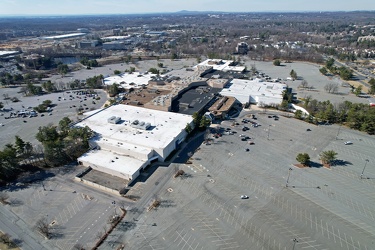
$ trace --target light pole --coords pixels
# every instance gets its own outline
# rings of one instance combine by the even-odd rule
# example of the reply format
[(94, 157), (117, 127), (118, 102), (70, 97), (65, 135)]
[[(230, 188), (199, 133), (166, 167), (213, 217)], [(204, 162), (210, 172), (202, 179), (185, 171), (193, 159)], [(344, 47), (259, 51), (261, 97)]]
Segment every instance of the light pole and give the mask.
[(365, 159), (365, 163), (364, 167), (360, 176), (361, 179), (363, 179), (363, 175), (367, 164), (369, 161), (368, 159)]
[(269, 140), (270, 130), (271, 125), (267, 125), (269, 126), (268, 131), (267, 140)]
[(296, 242), (297, 244), (298, 242), (298, 241), (295, 237), (293, 240), (293, 250), (295, 249)]
[(336, 136), (336, 140), (338, 140), (338, 136), (341, 128), (341, 123), (340, 125)]
[(288, 187), (289, 182), (290, 174), (292, 170), (292, 168), (289, 168), (288, 173), (288, 175), (286, 183), (286, 187)]
[(116, 210), (116, 201), (112, 201), (113, 206), (114, 204), (115, 211), (115, 215), (117, 215)]

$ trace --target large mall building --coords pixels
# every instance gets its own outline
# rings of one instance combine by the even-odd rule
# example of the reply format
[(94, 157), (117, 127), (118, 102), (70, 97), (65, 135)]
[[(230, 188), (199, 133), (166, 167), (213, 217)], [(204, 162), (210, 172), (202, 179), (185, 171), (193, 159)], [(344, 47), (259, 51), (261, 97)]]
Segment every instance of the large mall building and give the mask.
[(144, 168), (154, 161), (164, 161), (184, 140), (187, 134), (185, 130), (188, 123), (193, 127), (192, 116), (169, 112), (154, 110), (133, 106), (120, 104), (111, 106), (105, 109), (92, 111), (85, 114), (88, 117), (74, 126), (82, 127), (87, 126), (95, 132), (95, 136), (90, 140), (90, 144), (93, 149), (78, 158), (78, 162), (83, 165), (127, 180), (130, 182), (136, 178)]

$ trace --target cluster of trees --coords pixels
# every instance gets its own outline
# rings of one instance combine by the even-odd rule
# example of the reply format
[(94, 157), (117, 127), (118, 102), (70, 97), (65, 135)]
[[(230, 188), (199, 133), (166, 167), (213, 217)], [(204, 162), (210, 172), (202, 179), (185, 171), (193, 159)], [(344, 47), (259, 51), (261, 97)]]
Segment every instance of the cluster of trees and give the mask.
[(196, 112), (192, 114), (193, 120), (193, 121), (195, 128), (199, 128), (201, 130), (205, 130), (211, 124), (211, 120), (208, 118), (204, 116), (197, 112)]
[(60, 63), (59, 63), (57, 67), (57, 69), (58, 73), (62, 75), (62, 76), (66, 75), (69, 71), (69, 69), (68, 65)]
[(343, 80), (349, 80), (353, 75), (353, 71), (348, 68), (343, 66), (339, 67), (336, 67), (334, 64), (335, 60), (333, 58), (329, 58), (326, 62), (324, 67), (320, 68), (320, 72), (324, 75), (325, 75), (329, 72), (328, 71), (335, 75), (339, 75)]
[[(321, 160), (323, 164), (327, 164), (330, 165), (335, 161), (338, 153), (332, 150), (327, 150), (329, 151), (324, 151), (320, 153), (320, 160)], [(305, 166), (309, 166), (310, 161), (310, 157), (308, 153), (299, 153), (298, 155), (297, 153), (296, 159), (299, 163)]]
[(296, 80), (298, 77), (297, 73), (295, 73), (297, 72), (292, 69), (290, 73), (291, 78), (294, 80)]
[(31, 143), (23, 140), (18, 136), (15, 137), (15, 144), (7, 144), (0, 152), (0, 181), (5, 183), (27, 168), (27, 166), (35, 164), (49, 166), (58, 166), (75, 160), (89, 149), (89, 139), (93, 136), (93, 132), (87, 127), (69, 127), (72, 121), (66, 117), (59, 121), (59, 127), (48, 125), (50, 126), (39, 127), (38, 133), (36, 135), (37, 140), (42, 143), (42, 147), (33, 147)]
[(13, 75), (7, 72), (3, 73), (4, 72), (0, 73), (0, 81), (1, 85), (6, 86), (20, 84), (24, 79), (23, 75), (18, 73)]
[(281, 60), (280, 59), (276, 59), (273, 61), (273, 65), (276, 66), (281, 66)]
[(94, 76), (90, 78), (87, 78), (86, 81), (86, 87), (93, 89), (101, 88), (103, 83), (104, 76), (102, 75), (98, 75), (100, 76)]
[(26, 95), (28, 96), (33, 95), (38, 95), (42, 94), (43, 90), (41, 86), (34, 85), (33, 83), (29, 82), (28, 82), (24, 90)]
[(47, 81), (42, 83), (42, 87), (49, 93), (56, 91), (56, 87), (54, 83), (53, 83), (49, 80)]
[(98, 67), (99, 65), (99, 64), (96, 59), (91, 60), (86, 57), (85, 57), (81, 59), (80, 62), (80, 63), (88, 68), (94, 67)]
[(151, 68), (147, 71), (153, 74), (157, 74), (157, 75), (161, 72), (157, 69), (155, 68)]
[(67, 117), (66, 117), (59, 121), (59, 127), (54, 126), (50, 125), (50, 126), (39, 127), (38, 132), (36, 135), (37, 140), (42, 143), (44, 150), (44, 158), (46, 165), (53, 166), (58, 166), (77, 159), (81, 155), (89, 149), (89, 139), (93, 136), (93, 132), (87, 127), (69, 127), (72, 121)]
[(34, 110), (38, 112), (38, 113), (42, 113), (47, 111), (47, 109), (53, 106), (52, 101), (50, 100), (44, 100), (43, 102), (36, 107), (34, 107)]
[(107, 91), (110, 97), (113, 97), (120, 93), (120, 89), (118, 84), (116, 83), (113, 84), (107, 87)]
[(304, 99), (303, 107), (309, 112), (308, 116), (303, 115), (302, 111), (296, 111), (294, 116), (298, 119), (302, 119), (308, 122), (318, 124), (316, 123), (321, 122), (336, 123), (343, 124), (353, 129), (359, 130), (365, 132), (369, 134), (375, 134), (375, 109), (371, 107), (367, 104), (358, 103), (354, 103), (346, 101), (337, 105), (333, 105), (329, 100), (325, 101), (318, 101), (309, 96)]
[(48, 70), (56, 67), (56, 63), (55, 63), (53, 58), (48, 56), (43, 56), (45, 57), (39, 57), (36, 59), (28, 59), (24, 60), (24, 65), (25, 63), (26, 68), (30, 68), (36, 70)]
[(33, 147), (31, 143), (23, 141), (19, 136), (15, 136), (15, 144), (6, 144), (3, 150), (0, 151), (0, 181), (5, 182), (18, 173), (21, 169), (21, 165), (29, 159), (33, 152)]
[(373, 78), (371, 78), (368, 83), (369, 83), (370, 87), (368, 91), (368, 93), (374, 95), (375, 93), (375, 79)]

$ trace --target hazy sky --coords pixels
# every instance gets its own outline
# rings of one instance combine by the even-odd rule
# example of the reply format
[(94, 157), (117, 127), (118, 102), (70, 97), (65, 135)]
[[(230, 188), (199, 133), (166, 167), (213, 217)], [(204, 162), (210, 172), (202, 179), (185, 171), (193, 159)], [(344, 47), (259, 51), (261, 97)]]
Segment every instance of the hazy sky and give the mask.
[(201, 11), (220, 11), (243, 12), (282, 11), (341, 11), (364, 10), (375, 10), (375, 0), (0, 0), (0, 15), (42, 15), (65, 14), (69, 15), (74, 14), (124, 14), (141, 13), (164, 12), (173, 12), (182, 10)]

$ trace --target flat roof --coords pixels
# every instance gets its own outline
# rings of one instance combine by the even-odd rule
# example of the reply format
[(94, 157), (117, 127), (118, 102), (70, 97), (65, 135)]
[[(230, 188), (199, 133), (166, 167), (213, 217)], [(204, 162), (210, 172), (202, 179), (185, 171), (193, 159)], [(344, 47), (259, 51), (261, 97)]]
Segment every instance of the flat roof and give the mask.
[[(168, 146), (171, 141), (185, 129), (187, 123), (191, 123), (193, 116), (169, 112), (154, 110), (133, 106), (121, 104), (117, 104), (98, 112), (98, 110), (85, 113), (85, 115), (92, 115), (76, 125), (82, 127), (87, 126), (89, 127), (103, 138), (109, 139), (111, 144), (112, 143), (120, 142), (137, 146), (154, 149), (162, 149)], [(131, 123), (135, 120), (142, 121), (146, 123), (151, 123), (151, 128), (147, 130), (142, 130), (131, 127)], [(121, 122), (118, 124), (112, 124), (107, 122), (107, 119), (113, 116), (121, 117)]]
[(104, 84), (107, 85), (112, 85), (115, 83), (119, 84), (122, 88), (126, 89), (135, 88), (139, 88), (143, 85), (147, 86), (149, 81), (149, 79), (150, 81), (152, 76), (156, 76), (156, 74), (146, 73), (148, 74), (142, 74), (139, 72), (136, 72), (132, 73), (125, 73), (118, 75), (108, 77), (104, 79)]
[(72, 33), (68, 34), (60, 35), (52, 36), (44, 37), (44, 39), (57, 39), (72, 38), (74, 37), (87, 35), (87, 33)]
[(124, 173), (131, 176), (135, 173), (142, 167), (145, 162), (134, 158), (122, 155), (117, 154), (113, 152), (101, 150), (92, 150), (79, 157), (78, 161), (83, 161), (92, 162), (98, 166), (104, 167), (110, 170), (113, 170), (120, 173)]
[(258, 102), (263, 102), (266, 104), (281, 103), (282, 99), (283, 92), (287, 87), (286, 83), (269, 82), (263, 82), (261, 79), (249, 80), (233, 79), (220, 93), (221, 95), (226, 96), (232, 96), (239, 100), (239, 101), (243, 103), (248, 102), (250, 97), (254, 98)]
[(106, 41), (113, 40), (125, 40), (131, 38), (131, 36), (110, 36), (106, 37), (102, 37), (101, 39)]
[(234, 71), (241, 72), (245, 70), (245, 67), (243, 66), (229, 66), (234, 62), (231, 60), (213, 59), (208, 59), (204, 61), (195, 66), (194, 68), (196, 68), (199, 66), (212, 66), (214, 70), (225, 71)]
[(19, 53), (19, 51), (0, 51), (0, 56), (4, 56), (11, 55)]

